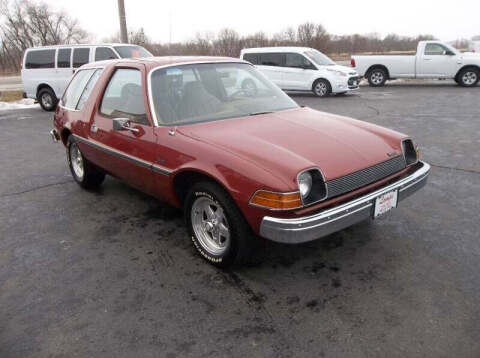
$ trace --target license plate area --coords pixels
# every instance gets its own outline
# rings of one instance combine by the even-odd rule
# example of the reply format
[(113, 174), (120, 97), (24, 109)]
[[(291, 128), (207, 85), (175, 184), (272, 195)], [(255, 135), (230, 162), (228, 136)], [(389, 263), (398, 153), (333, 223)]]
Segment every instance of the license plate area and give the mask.
[(381, 195), (375, 199), (375, 205), (374, 209), (373, 218), (376, 218), (386, 213), (392, 209), (393, 208), (397, 207), (398, 197), (398, 190), (394, 190), (394, 191), (387, 192)]

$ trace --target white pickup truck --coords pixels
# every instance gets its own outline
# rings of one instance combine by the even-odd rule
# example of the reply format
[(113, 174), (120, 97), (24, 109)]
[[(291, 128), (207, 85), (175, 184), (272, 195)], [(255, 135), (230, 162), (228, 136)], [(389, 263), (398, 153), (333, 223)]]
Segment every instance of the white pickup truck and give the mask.
[(416, 55), (390, 55), (352, 56), (351, 60), (351, 64), (361, 76), (367, 78), (371, 86), (383, 86), (387, 80), (398, 78), (444, 78), (454, 79), (460, 86), (471, 87), (477, 85), (480, 78), (480, 54), (474, 53), (461, 53), (450, 45), (437, 41), (419, 41)]

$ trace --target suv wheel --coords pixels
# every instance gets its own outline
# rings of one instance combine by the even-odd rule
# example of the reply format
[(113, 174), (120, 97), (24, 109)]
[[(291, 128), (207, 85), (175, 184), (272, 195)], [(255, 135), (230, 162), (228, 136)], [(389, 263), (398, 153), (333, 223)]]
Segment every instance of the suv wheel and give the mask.
[(328, 96), (331, 92), (331, 86), (329, 82), (327, 80), (323, 79), (319, 79), (314, 82), (314, 83), (312, 87), (312, 92), (318, 97), (324, 97)]
[(48, 88), (42, 88), (38, 93), (37, 100), (44, 111), (53, 111), (56, 107), (58, 100), (55, 94), (52, 89)]

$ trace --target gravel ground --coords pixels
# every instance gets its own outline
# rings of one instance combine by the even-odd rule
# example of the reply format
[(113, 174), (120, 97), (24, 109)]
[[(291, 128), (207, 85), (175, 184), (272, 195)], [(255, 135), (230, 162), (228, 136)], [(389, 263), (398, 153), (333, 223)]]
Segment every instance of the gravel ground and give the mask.
[(321, 240), (297, 246), (268, 244), (266, 262), (259, 267), (222, 271), (205, 263), (196, 253), (186, 235), (181, 213), (111, 178), (107, 179), (99, 192), (84, 192), (72, 180), (66, 166), (63, 146), (52, 144), (48, 135), (52, 115), (35, 108), (0, 112), (0, 357), (309, 357), (480, 357), (480, 278), (479, 263), (480, 249), (478, 213), (480, 209), (480, 121), (479, 88), (465, 89), (443, 81), (423, 85), (397, 84), (380, 89), (363, 88), (353, 94), (322, 99), (307, 95), (292, 97), (300, 104), (377, 123), (410, 134), (421, 146), (423, 159), (433, 164), (429, 183), (424, 189), (405, 201), (390, 214), (373, 222), (365, 222)]

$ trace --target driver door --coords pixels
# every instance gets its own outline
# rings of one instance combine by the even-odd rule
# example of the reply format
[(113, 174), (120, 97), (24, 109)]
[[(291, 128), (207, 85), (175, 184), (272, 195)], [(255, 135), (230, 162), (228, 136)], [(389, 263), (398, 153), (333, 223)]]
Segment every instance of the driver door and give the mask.
[(417, 71), (417, 77), (433, 78), (452, 77), (456, 70), (456, 65), (457, 59), (455, 55), (450, 55), (451, 51), (446, 47), (438, 43), (427, 43), (424, 49), (424, 52), (419, 61)]
[(300, 54), (294, 53), (287, 53), (286, 56), (285, 66), (283, 69), (283, 78), (282, 80), (284, 89), (299, 90), (310, 90), (309, 86), (311, 81), (310, 80), (313, 74), (316, 69), (312, 63)]

